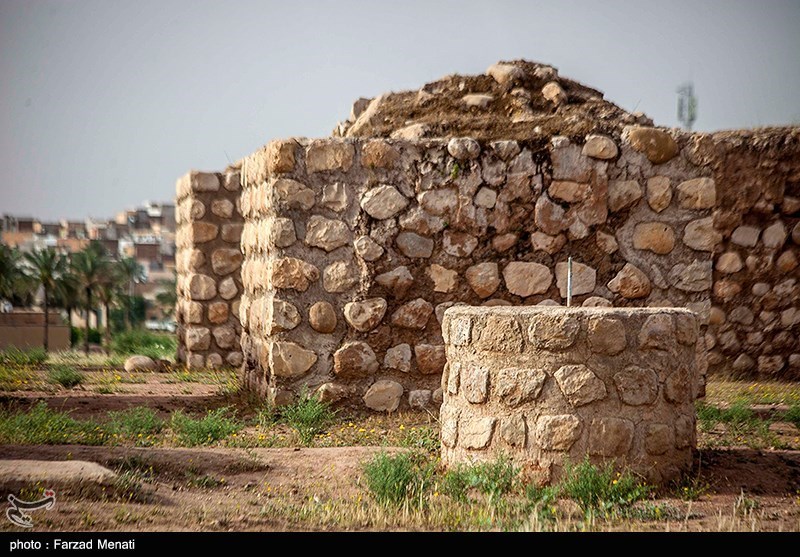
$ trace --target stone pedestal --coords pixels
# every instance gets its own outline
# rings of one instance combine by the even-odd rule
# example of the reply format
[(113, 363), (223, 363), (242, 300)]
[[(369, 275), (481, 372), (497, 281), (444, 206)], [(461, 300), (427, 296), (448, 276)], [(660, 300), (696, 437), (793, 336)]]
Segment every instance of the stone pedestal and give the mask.
[(543, 484), (558, 480), (567, 462), (577, 463), (587, 455), (596, 463), (613, 462), (617, 468), (628, 468), (655, 484), (669, 481), (691, 466), (696, 441), (694, 404), (698, 386), (696, 359), (698, 325), (695, 313), (678, 308), (534, 307), (477, 307), (455, 306), (444, 312), (443, 330), (448, 362), (442, 377), (444, 396), (441, 412), (442, 461), (447, 465), (493, 459), (505, 453)]

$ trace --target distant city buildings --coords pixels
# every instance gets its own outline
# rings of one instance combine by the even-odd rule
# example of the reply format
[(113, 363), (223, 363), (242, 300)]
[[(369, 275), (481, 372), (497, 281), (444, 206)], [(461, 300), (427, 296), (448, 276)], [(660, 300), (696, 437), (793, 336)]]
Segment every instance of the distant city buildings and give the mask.
[(146, 278), (144, 282), (135, 285), (134, 294), (141, 296), (147, 301), (147, 319), (164, 319), (155, 302), (157, 294), (165, 289), (165, 284), (174, 280), (175, 258), (175, 203), (146, 202), (144, 206), (120, 212), (111, 221), (89, 217), (84, 220), (62, 220), (58, 222), (44, 222), (34, 217), (4, 214), (0, 219), (0, 243), (17, 248), (24, 253), (51, 247), (64, 254), (80, 251), (92, 241), (99, 241), (113, 259), (120, 259), (126, 257), (135, 258), (143, 268)]
[(113, 258), (134, 257), (148, 271), (171, 271), (174, 267), (175, 241), (175, 205), (171, 203), (146, 202), (144, 206), (118, 213), (112, 221), (89, 217), (84, 220), (62, 220), (58, 222), (44, 222), (31, 216), (3, 215), (0, 224), (0, 243), (15, 247), (24, 252), (51, 247), (63, 253), (71, 253), (81, 250), (91, 241), (99, 241)]

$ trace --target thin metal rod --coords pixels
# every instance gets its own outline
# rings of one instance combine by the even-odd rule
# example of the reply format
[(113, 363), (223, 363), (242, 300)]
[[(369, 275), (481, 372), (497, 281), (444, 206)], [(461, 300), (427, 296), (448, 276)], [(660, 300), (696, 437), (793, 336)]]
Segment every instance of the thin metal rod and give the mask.
[(572, 301), (572, 286), (573, 282), (572, 269), (572, 257), (570, 256), (568, 257), (567, 280), (567, 297), (566, 306), (570, 308)]

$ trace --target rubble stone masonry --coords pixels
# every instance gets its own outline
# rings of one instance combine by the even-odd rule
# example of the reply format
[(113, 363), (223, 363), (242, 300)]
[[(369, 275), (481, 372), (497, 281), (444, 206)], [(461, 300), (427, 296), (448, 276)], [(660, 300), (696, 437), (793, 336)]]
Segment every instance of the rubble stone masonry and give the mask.
[(441, 435), (443, 464), (447, 465), (495, 459), (503, 453), (541, 484), (559, 480), (566, 463), (577, 464), (587, 455), (595, 463), (610, 462), (620, 468), (629, 468), (653, 483), (667, 483), (691, 468), (695, 445), (696, 345), (698, 330), (696, 315), (688, 310), (672, 308), (559, 308), (553, 307), (499, 308), (456, 307), (446, 310), (443, 325), (448, 361), (442, 378)]
[(547, 140), (479, 142), (469, 138), (405, 140), (379, 139), (294, 139), (274, 141), (242, 162), (243, 184), (241, 208), (245, 221), (242, 237), (242, 294), (240, 310), (245, 385), (278, 404), (285, 403), (306, 387), (328, 400), (363, 404), (372, 410), (393, 411), (402, 405), (421, 407), (441, 403), (440, 378), (447, 359), (440, 325), (445, 310), (452, 305), (555, 305), (565, 303), (568, 255), (573, 257), (573, 303), (584, 306), (681, 306), (698, 313), (703, 330), (695, 346), (699, 355), (696, 391), (702, 395), (705, 377), (705, 327), (710, 316), (714, 253), (722, 235), (714, 227), (717, 187), (711, 166), (694, 163), (688, 136), (653, 128), (627, 127), (620, 142), (602, 134), (570, 139), (558, 135)]
[(240, 210), (240, 176), (237, 172), (207, 173), (192, 171), (177, 181), (176, 224), (176, 247), (177, 293), (176, 318), (178, 325), (178, 360), (191, 369), (241, 366), (243, 357), (240, 346), (241, 328), (238, 317), (242, 288), (241, 273), (242, 255), (240, 244), (243, 221)]

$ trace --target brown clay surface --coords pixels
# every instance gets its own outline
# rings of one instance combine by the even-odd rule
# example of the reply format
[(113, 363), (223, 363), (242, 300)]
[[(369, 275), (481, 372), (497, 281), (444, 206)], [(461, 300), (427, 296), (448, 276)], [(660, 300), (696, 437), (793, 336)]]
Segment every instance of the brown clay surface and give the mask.
[[(403, 513), (375, 515), (360, 464), (382, 449), (376, 445), (317, 448), (151, 447), (63, 445), (0, 445), (2, 459), (83, 460), (95, 462), (113, 470), (138, 469), (143, 487), (138, 497), (90, 495), (59, 493), (55, 509), (34, 514), (35, 531), (206, 531), (349, 530), (420, 529), (419, 523), (404, 522)], [(800, 531), (800, 450), (749, 449), (745, 444), (713, 449), (708, 448), (719, 435), (716, 430), (699, 434), (701, 450), (690, 479), (701, 490), (698, 501), (682, 501), (672, 488), (658, 494), (650, 503), (671, 507), (673, 515), (659, 520), (630, 520), (614, 523), (596, 522), (595, 529), (636, 530), (767, 530)], [(54, 407), (72, 407), (77, 417), (103, 419), (107, 410), (124, 408), (132, 404), (168, 409), (187, 408), (194, 395), (165, 394), (166, 387), (149, 383), (164, 379), (149, 373), (148, 383), (128, 385), (138, 392), (103, 395), (19, 392), (6, 395), (5, 403), (25, 405), (42, 398)], [(375, 417), (353, 416), (330, 428), (334, 432), (377, 426)], [(380, 428), (397, 429), (415, 423), (413, 414), (407, 413), (379, 420)], [(778, 423), (772, 425), (786, 442), (800, 434), (793, 425)], [(208, 404), (236, 403), (220, 395), (196, 395), (197, 411), (204, 397)], [(195, 393), (214, 392), (219, 386), (189, 383), (179, 385)], [(562, 530), (579, 527), (564, 519), (559, 523)], [(2, 519), (0, 531), (13, 531), (13, 525)], [(425, 525), (426, 529), (448, 530), (447, 524)], [(428, 417), (419, 416), (416, 423), (424, 423)], [(251, 410), (240, 405), (242, 412)]]

